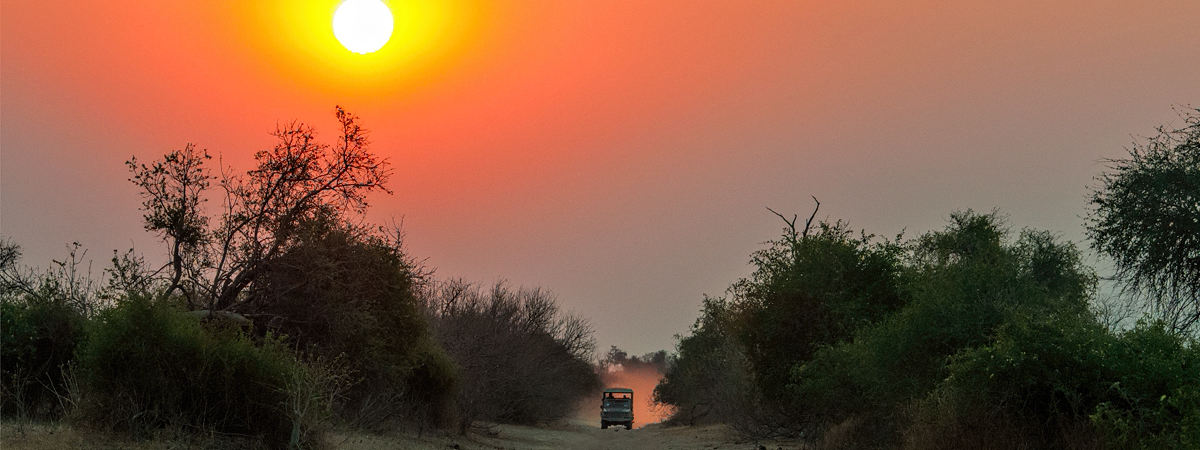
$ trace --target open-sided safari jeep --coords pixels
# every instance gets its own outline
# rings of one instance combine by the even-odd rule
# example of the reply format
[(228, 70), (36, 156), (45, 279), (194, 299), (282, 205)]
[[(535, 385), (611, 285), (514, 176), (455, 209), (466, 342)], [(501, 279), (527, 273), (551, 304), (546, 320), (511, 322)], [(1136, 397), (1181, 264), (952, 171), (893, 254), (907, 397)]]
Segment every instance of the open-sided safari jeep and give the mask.
[(632, 429), (634, 417), (633, 412), (633, 390), (625, 388), (609, 388), (604, 390), (602, 395), (601, 416), (601, 428), (606, 429), (611, 425), (623, 425), (628, 429)]

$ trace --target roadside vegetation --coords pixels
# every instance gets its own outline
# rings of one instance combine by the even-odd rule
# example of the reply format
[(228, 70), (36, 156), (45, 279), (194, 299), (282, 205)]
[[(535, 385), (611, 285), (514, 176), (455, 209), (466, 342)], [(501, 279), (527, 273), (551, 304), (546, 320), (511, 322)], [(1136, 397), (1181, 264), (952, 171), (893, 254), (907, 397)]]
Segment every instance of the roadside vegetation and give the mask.
[(170, 260), (155, 268), (133, 252), (115, 253), (106, 269), (94, 274), (78, 243), (44, 272), (22, 264), (18, 243), (0, 239), (0, 414), (5, 420), (59, 422), (137, 440), (165, 435), (215, 436), (235, 447), (322, 448), (330, 428), (375, 431), (403, 428), (467, 431), (475, 424), (536, 424), (562, 419), (596, 398), (603, 383), (658, 382), (652, 397), (674, 425), (728, 424), (750, 437), (794, 437), (824, 449), (1200, 449), (1200, 110), (1184, 110), (1185, 124), (1138, 143), (1097, 177), (1086, 222), (1091, 248), (1114, 262), (1120, 303), (1136, 306), (1128, 317), (1096, 295), (1101, 280), (1078, 246), (1047, 231), (1017, 228), (998, 212), (954, 211), (944, 228), (912, 237), (879, 238), (842, 221), (816, 220), (820, 203), (804, 222), (785, 216), (782, 235), (751, 255), (752, 275), (732, 283), (725, 295), (703, 298), (700, 316), (674, 352), (631, 357), (615, 347), (599, 356), (589, 322), (562, 309), (548, 290), (439, 279), (405, 250), (401, 229), (363, 223), (369, 194), (387, 192), (388, 162), (375, 156), (357, 117), (337, 108), (338, 135), (328, 144), (302, 122), (279, 126), (276, 146), (255, 154), (256, 166), (240, 174), (227, 167), (212, 175), (209, 153), (190, 144), (149, 163), (129, 160), (130, 180), (142, 191), (144, 227), (161, 238)]
[[(21, 264), (19, 245), (6, 239), (0, 246), (0, 412), (6, 420), (58, 421), (139, 438), (169, 433), (212, 434), (267, 448), (320, 448), (330, 427), (377, 430), (399, 427), (449, 428), (481, 419), (501, 423), (536, 423), (556, 419), (600, 387), (591, 365), (595, 348), (591, 327), (581, 318), (560, 312), (553, 296), (544, 290), (498, 286), (486, 294), (462, 282), (440, 282), (405, 251), (400, 229), (363, 224), (369, 193), (387, 191), (390, 166), (371, 152), (367, 134), (356, 117), (339, 108), (334, 112), (341, 130), (331, 144), (318, 139), (315, 128), (294, 122), (275, 130), (276, 146), (255, 154), (256, 166), (242, 174), (223, 167), (218, 177), (209, 170), (210, 154), (190, 144), (148, 164), (130, 159), (131, 181), (142, 190), (145, 229), (161, 237), (171, 259), (162, 267), (151, 267), (135, 253), (116, 254), (102, 274), (91, 274), (78, 244), (69, 248), (69, 257), (42, 272)], [(219, 206), (214, 214), (207, 207), (210, 199)]]
[(707, 298), (690, 334), (681, 338), (664, 378), (655, 391), (656, 400), (678, 409), (671, 421), (678, 424), (728, 422), (747, 434), (804, 436), (822, 448), (989, 449), (1200, 449), (1200, 346), (1197, 342), (1200, 281), (1200, 110), (1184, 111), (1185, 127), (1160, 130), (1160, 134), (1129, 149), (1129, 158), (1110, 161), (1093, 192), (1087, 226), (1093, 248), (1117, 263), (1115, 281), (1141, 314), (1133, 324), (1111, 318), (1097, 299), (1098, 276), (1084, 261), (1080, 249), (1046, 231), (1013, 228), (999, 212), (955, 211), (944, 229), (912, 238), (880, 239), (841, 222), (815, 221), (816, 209), (803, 225), (787, 217), (783, 235), (752, 255), (753, 274), (732, 284), (725, 296)]
[(532, 424), (563, 418), (575, 412), (580, 402), (600, 394), (600, 381), (591, 364), (596, 346), (590, 325), (581, 317), (560, 311), (553, 295), (544, 289), (512, 288), (500, 281), (487, 289), (458, 280), (427, 284), (422, 301), (433, 335), (461, 370), (454, 399), (459, 416), (458, 429), (463, 432), (476, 420), (495, 423)]

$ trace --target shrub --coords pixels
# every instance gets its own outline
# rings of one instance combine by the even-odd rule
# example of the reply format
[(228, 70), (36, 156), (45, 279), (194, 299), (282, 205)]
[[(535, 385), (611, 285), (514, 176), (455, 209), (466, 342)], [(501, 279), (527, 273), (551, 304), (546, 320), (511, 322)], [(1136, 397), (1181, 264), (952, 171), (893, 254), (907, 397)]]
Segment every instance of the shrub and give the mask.
[(1200, 348), (1195, 341), (1176, 334), (1163, 322), (1143, 323), (1133, 329), (1122, 333), (1111, 351), (1106, 356), (1106, 362), (1113, 375), (1111, 382), (1104, 385), (1103, 402), (1096, 406), (1090, 419), (1108, 440), (1111, 447), (1123, 449), (1189, 449), (1200, 448)]
[(56, 262), (50, 271), (42, 273), (18, 265), (20, 247), (6, 239), (0, 239), (0, 414), (6, 417), (51, 419), (63, 416), (72, 407), (74, 386), (71, 366), (77, 347), (86, 339), (87, 314), (97, 303), (90, 279), (76, 272), (83, 254), (77, 252), (78, 244), (69, 247), (68, 258)]
[(729, 304), (725, 299), (705, 297), (700, 317), (692, 327), (690, 335), (681, 337), (662, 379), (654, 390), (654, 401), (674, 406), (675, 412), (667, 423), (682, 425), (691, 425), (709, 423), (732, 423), (743, 429), (754, 427), (753, 412), (757, 410), (758, 397), (750, 377), (751, 369), (740, 344), (734, 339)]
[(1200, 380), (1200, 360), (1194, 347), (1159, 323), (1141, 325), (1117, 336), (1087, 317), (1032, 317), (1009, 323), (994, 343), (962, 351), (951, 359), (950, 374), (930, 396), (916, 404), (906, 438), (928, 443), (919, 435), (937, 435), (945, 448), (978, 447), (985, 441), (990, 445), (982, 448), (1006, 448), (1002, 442), (1021, 442), (1026, 448), (1060, 448), (1173, 449), (1194, 448), (1198, 440), (1195, 424), (1200, 416), (1200, 398), (1196, 395)]
[(432, 329), (438, 341), (461, 370), (461, 381), (457, 389), (457, 403), (461, 418), (460, 427), (464, 428), (473, 420), (527, 424), (562, 418), (574, 411), (578, 403), (599, 390), (601, 384), (590, 363), (595, 346), (590, 327), (579, 317), (561, 314), (552, 296), (542, 289), (510, 289), (500, 282), (486, 293), (467, 283), (453, 281), (432, 286), (426, 295), (425, 302)]
[(72, 307), (43, 292), (38, 295), (32, 295), (19, 298), (5, 297), (0, 300), (0, 370), (0, 388), (3, 394), (1, 407), (6, 417), (51, 418), (60, 417), (68, 411), (71, 379), (69, 365), (74, 358), (76, 347), (85, 340), (87, 319)]
[(261, 323), (287, 335), (291, 344), (309, 353), (330, 360), (337, 358), (352, 370), (357, 381), (343, 393), (336, 405), (340, 417), (367, 426), (377, 426), (394, 417), (401, 416), (435, 423), (445, 421), (455, 379), (455, 368), (431, 339), (426, 322), (418, 308), (415, 290), (421, 276), (417, 267), (403, 252), (400, 241), (338, 222), (331, 216), (306, 222), (296, 232), (296, 243), (265, 268), (252, 292), (256, 296), (257, 316), (270, 319)]
[(757, 387), (769, 402), (795, 411), (794, 399), (787, 387), (793, 366), (809, 361), (818, 349), (850, 339), (858, 328), (873, 324), (905, 303), (898, 289), (900, 246), (891, 242), (872, 243), (872, 237), (864, 234), (855, 239), (846, 224), (821, 222), (813, 234), (789, 232), (765, 249), (754, 253), (751, 263), (757, 267), (751, 276), (735, 283), (730, 289), (734, 296), (732, 306), (736, 323), (734, 335), (743, 346), (746, 357), (753, 366)]
[[(185, 314), (167, 303), (136, 295), (98, 316), (88, 341), (79, 354), (80, 381), (82, 390), (81, 417), (92, 424), (139, 433), (156, 428), (171, 426), (259, 436), (270, 444), (281, 446), (290, 440), (295, 424), (287, 409), (289, 379), (305, 369), (278, 340), (269, 337), (259, 347), (241, 330), (218, 321), (202, 324), (199, 317)], [(304, 429), (313, 424), (299, 424)]]
[[(821, 448), (1027, 449), (1200, 449), (1200, 345), (1171, 322), (1145, 322), (1128, 331), (1116, 332), (1102, 324), (1089, 306), (1097, 278), (1082, 262), (1078, 249), (1046, 232), (1024, 230), (1013, 242), (998, 214), (952, 213), (950, 225), (944, 231), (928, 233), (902, 247), (863, 246), (865, 239), (846, 241), (846, 233), (814, 236), (828, 241), (805, 250), (803, 244), (813, 236), (792, 236), (755, 255), (756, 275), (735, 285), (733, 302), (709, 298), (690, 336), (681, 338), (677, 355), (655, 394), (659, 400), (679, 407), (674, 420), (700, 421), (706, 394), (734, 411), (722, 412), (718, 420), (739, 424), (739, 420), (763, 429), (805, 434)], [(792, 362), (785, 390), (791, 398), (763, 404), (753, 396), (779, 389), (775, 365), (780, 359)], [(892, 270), (845, 270), (872, 258), (868, 251), (884, 251), (874, 256), (891, 256)], [(897, 309), (852, 307), (877, 305), (867, 293), (895, 292)], [(774, 404), (796, 422), (781, 427), (766, 407)], [(802, 250), (815, 253), (807, 262), (796, 256)], [(754, 382), (760, 389), (730, 389)], [(853, 259), (853, 249), (869, 250)], [(789, 298), (786, 293), (810, 295)]]
[(912, 299), (906, 307), (872, 327), (862, 329), (853, 342), (830, 346), (818, 352), (811, 362), (795, 366), (793, 387), (809, 411), (823, 423), (838, 423), (856, 415), (871, 415), (869, 422), (893, 427), (892, 431), (880, 430), (877, 436), (888, 441), (901, 424), (893, 420), (904, 407), (927, 396), (951, 373), (947, 359), (965, 350), (990, 345), (1009, 324), (1026, 317), (1081, 317), (1088, 314), (1087, 303), (1095, 277), (1081, 263), (1074, 245), (1058, 243), (1048, 233), (1025, 231), (1016, 243), (1008, 244), (1002, 222), (995, 214), (981, 215), (969, 212), (952, 214), (952, 223), (944, 232), (928, 233), (916, 241), (904, 281), (904, 289)]
[(1116, 338), (1089, 314), (1070, 315), (1059, 312), (1046, 315), (1022, 316), (1012, 318), (1002, 326), (994, 340), (988, 344), (962, 350), (949, 359), (948, 375), (929, 396), (915, 403), (912, 422), (904, 433), (911, 438), (915, 430), (928, 429), (939, 430), (944, 447), (991, 445), (985, 448), (1003, 448), (1005, 442), (1018, 442), (1026, 448), (1072, 448), (1076, 446), (1098, 446), (1098, 437), (1087, 417), (1101, 399), (1113, 375), (1106, 358), (1115, 348)]

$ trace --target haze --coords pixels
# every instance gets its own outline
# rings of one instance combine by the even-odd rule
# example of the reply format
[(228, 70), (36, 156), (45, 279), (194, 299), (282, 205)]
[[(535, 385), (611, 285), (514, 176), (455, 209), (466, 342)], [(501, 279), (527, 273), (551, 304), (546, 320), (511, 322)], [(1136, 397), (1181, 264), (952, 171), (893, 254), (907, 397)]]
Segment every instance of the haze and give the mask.
[(358, 114), (371, 132), (375, 150), (393, 163), (392, 196), (374, 196), (367, 221), (403, 220), (410, 251), (443, 277), (547, 287), (565, 307), (592, 319), (602, 350), (613, 344), (635, 355), (670, 347), (695, 319), (703, 294), (721, 295), (730, 282), (749, 273), (748, 255), (779, 234), (782, 222), (764, 208), (806, 216), (819, 197), (821, 218), (842, 219), (878, 235), (912, 235), (938, 228), (954, 209), (1002, 210), (1014, 226), (1051, 230), (1080, 242), (1087, 188), (1108, 159), (1159, 124), (1180, 124), (1172, 106), (1200, 104), (1200, 1), (1019, 1), (988, 4), (956, 1), (850, 2), (455, 2), (441, 8), (417, 1), (410, 10), (431, 14), (397, 21), (398, 48), (385, 61), (358, 62), (315, 47), (299, 30), (316, 25), (278, 12), (281, 1), (6, 2), (0, 15), (0, 229), (24, 248), (24, 263), (45, 266), (75, 240), (85, 246), (97, 273), (114, 250), (134, 247), (152, 260), (166, 261), (160, 240), (142, 230), (138, 195), (123, 164), (132, 155), (147, 161), (191, 142), (222, 156), (225, 164), (245, 171), (255, 151), (270, 145), (275, 124), (299, 118), (334, 137), (334, 104)]

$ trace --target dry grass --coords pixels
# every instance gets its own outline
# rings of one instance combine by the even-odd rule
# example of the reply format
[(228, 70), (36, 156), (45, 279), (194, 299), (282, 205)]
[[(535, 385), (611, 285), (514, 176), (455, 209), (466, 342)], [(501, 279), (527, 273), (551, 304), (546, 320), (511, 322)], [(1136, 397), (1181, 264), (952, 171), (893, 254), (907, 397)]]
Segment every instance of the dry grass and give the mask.
[(34, 423), (23, 421), (6, 421), (0, 424), (0, 448), (7, 450), (66, 450), (71, 449), (90, 450), (244, 450), (256, 449), (260, 447), (256, 441), (250, 439), (220, 435), (203, 435), (166, 430), (138, 439), (125, 435), (79, 428), (63, 423)]

